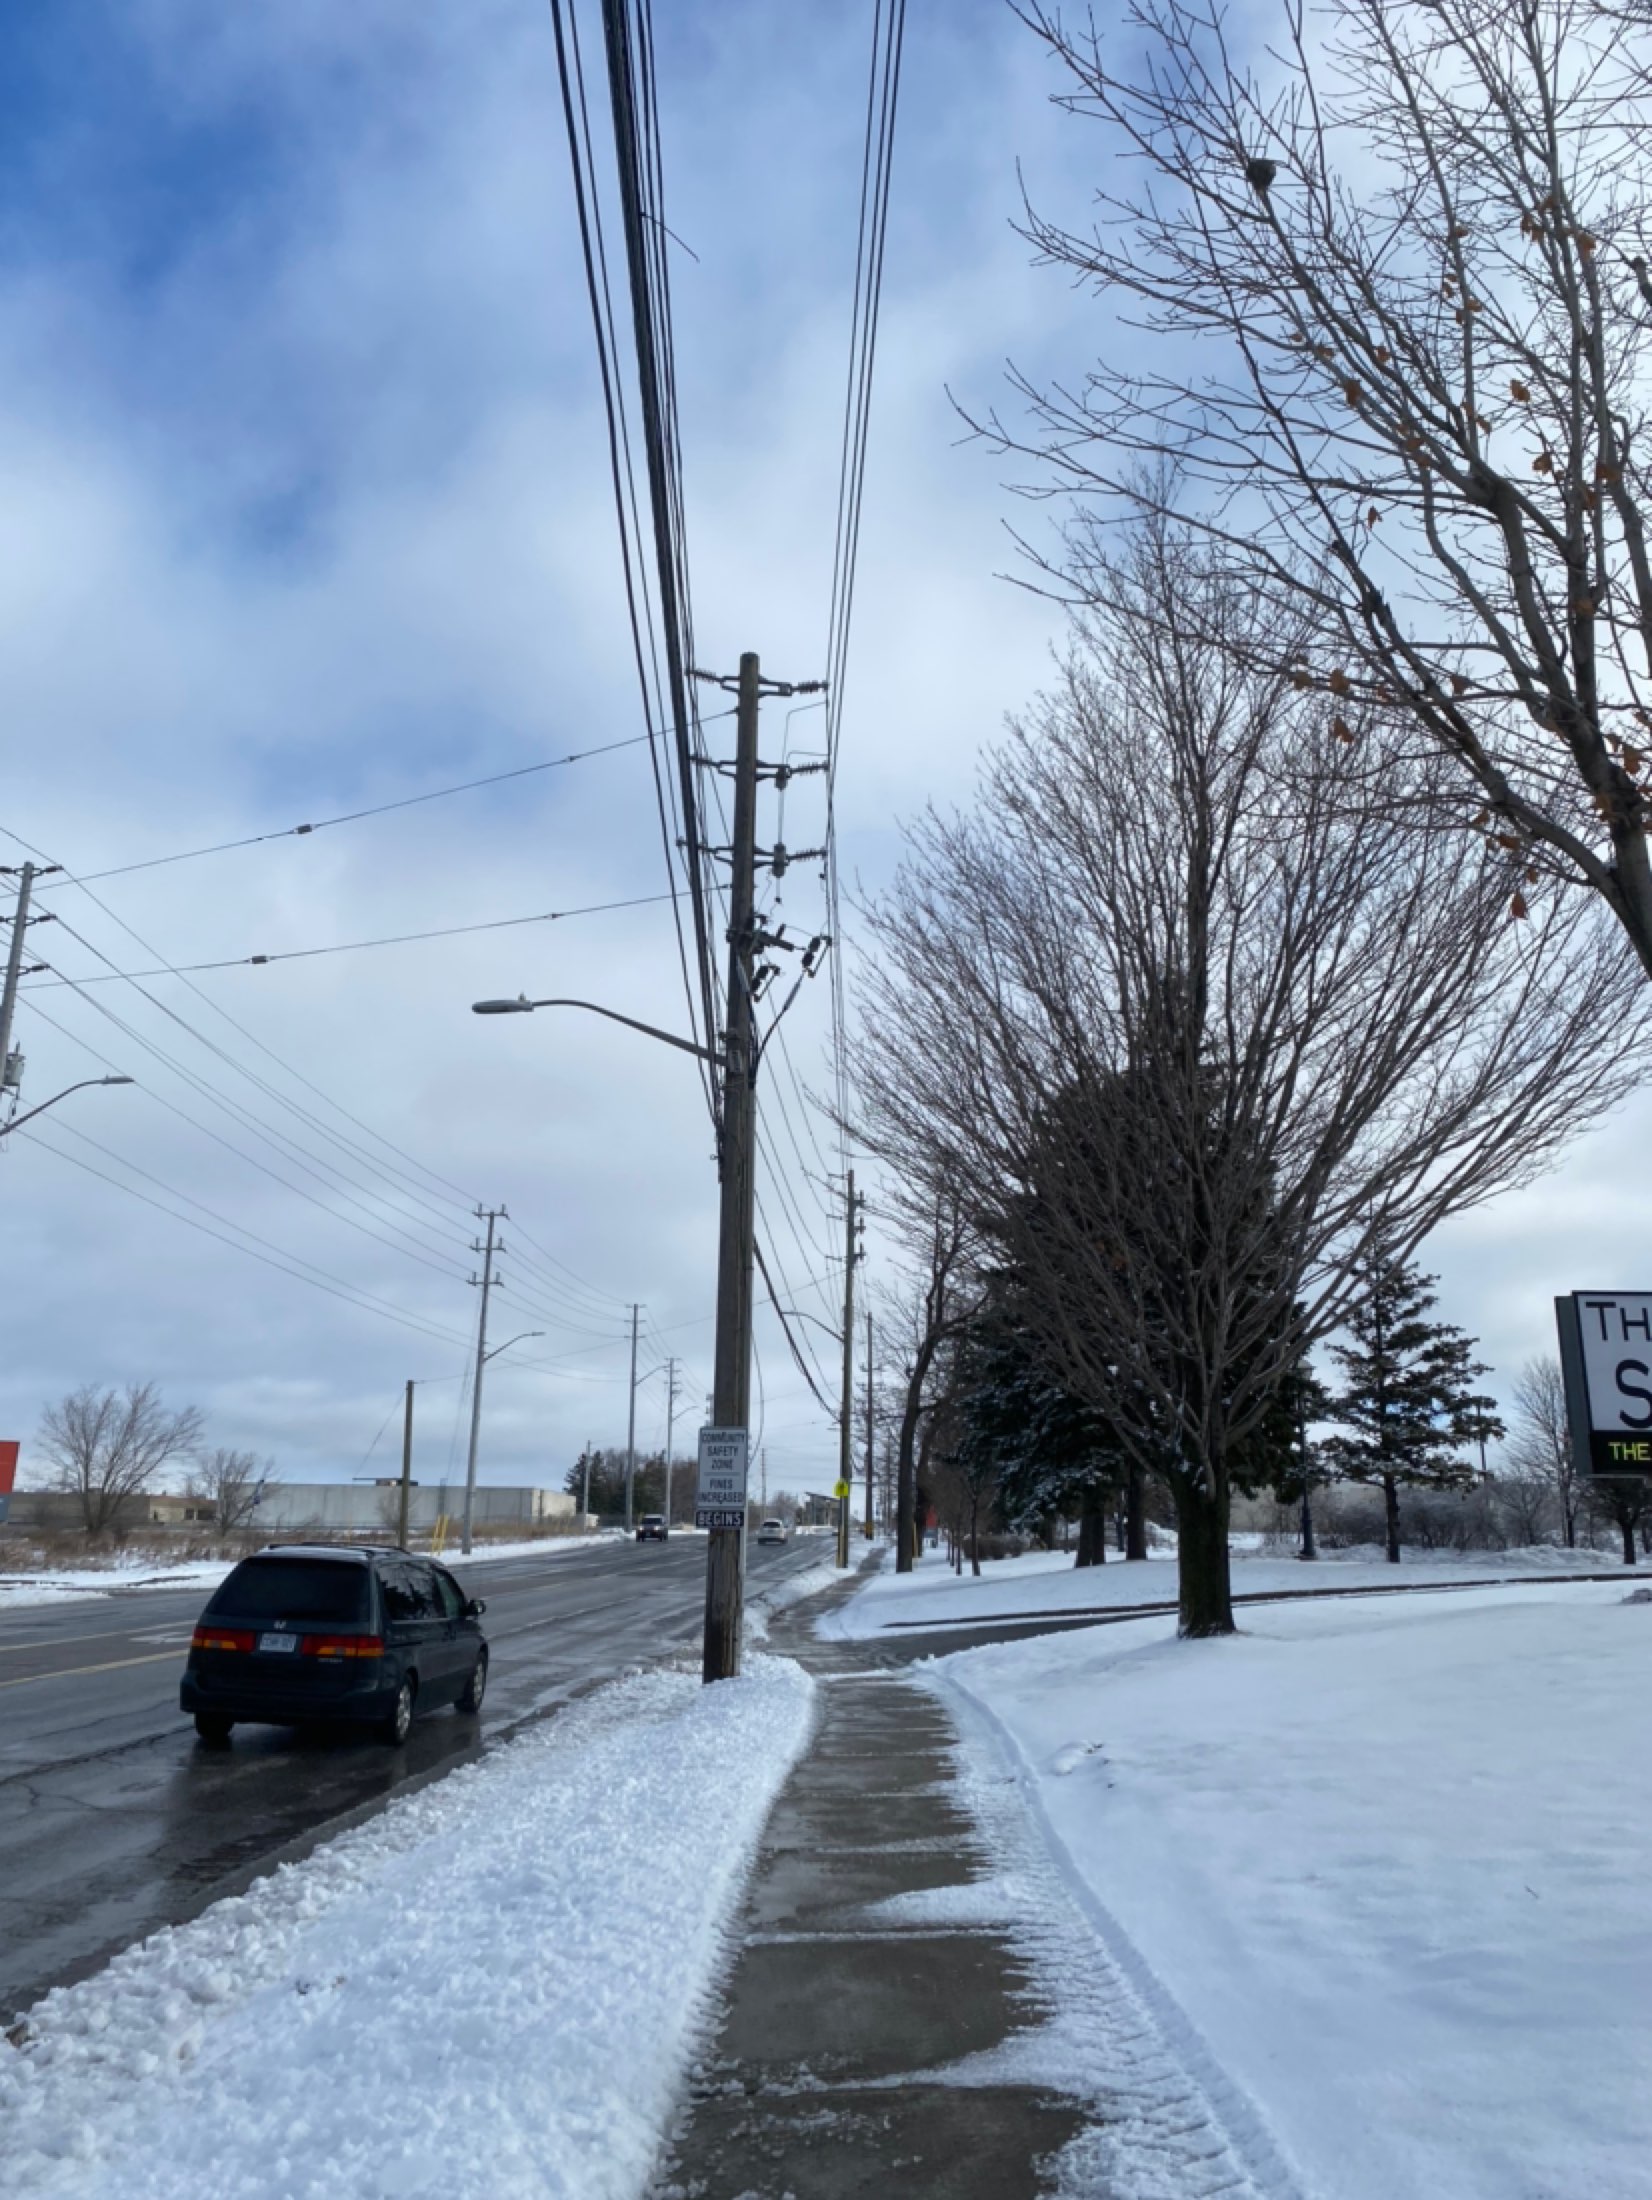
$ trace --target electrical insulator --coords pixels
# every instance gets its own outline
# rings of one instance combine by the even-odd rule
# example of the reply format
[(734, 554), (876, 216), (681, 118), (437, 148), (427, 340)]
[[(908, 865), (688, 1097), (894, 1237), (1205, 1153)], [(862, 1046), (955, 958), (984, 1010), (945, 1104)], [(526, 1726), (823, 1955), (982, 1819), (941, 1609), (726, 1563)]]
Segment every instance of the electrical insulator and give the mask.
[(6, 1056), (0, 1072), (0, 1091), (20, 1091), (24, 1067), (24, 1058), (21, 1052), (15, 1050)]

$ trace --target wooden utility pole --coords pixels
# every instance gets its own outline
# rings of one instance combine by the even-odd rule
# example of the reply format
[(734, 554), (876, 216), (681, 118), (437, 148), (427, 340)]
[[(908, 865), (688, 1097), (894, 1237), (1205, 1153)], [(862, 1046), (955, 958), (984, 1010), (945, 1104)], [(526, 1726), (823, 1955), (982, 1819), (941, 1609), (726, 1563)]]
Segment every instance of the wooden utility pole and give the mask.
[(397, 1543), (402, 1548), (408, 1547), (413, 1419), (415, 1381), (410, 1379), (406, 1382), (405, 1397), (402, 1469), (399, 1489)]
[(639, 1305), (633, 1302), (631, 1313), (630, 1366), (628, 1401), (628, 1424), (625, 1493), (625, 1529), (628, 1537), (632, 1534), (634, 1525), (635, 1431)]
[[(719, 1429), (747, 1431), (749, 1425), (755, 1166), (755, 1059), (752, 991), (755, 944), (754, 901), (760, 665), (757, 653), (747, 652), (740, 659), (737, 699), (720, 1166), (721, 1196), (712, 1425)], [(714, 1528), (709, 1533), (702, 1678), (707, 1682), (736, 1676), (740, 1670), (743, 1629), (743, 1583), (746, 1531), (743, 1517), (739, 1526)]]
[(672, 1447), (676, 1407), (678, 1359), (674, 1356), (667, 1359), (668, 1391), (664, 1464), (664, 1524), (669, 1535), (671, 1525), (672, 1471)]
[(854, 1336), (854, 1272), (856, 1261), (856, 1229), (858, 1216), (853, 1169), (847, 1175), (844, 1315), (838, 1507), (837, 1565), (841, 1568), (849, 1564), (850, 1516), (852, 1497), (853, 1342)]
[(864, 1536), (870, 1541), (875, 1535), (874, 1460), (873, 1316), (869, 1308), (865, 1314), (866, 1338), (865, 1487)]
[(31, 891), (37, 868), (31, 863), (21, 865), (15, 913), (13, 918), (3, 983), (0, 983), (0, 1097), (13, 1082), (8, 1073), (13, 1022), (23, 955)]
[(472, 1250), (484, 1254), (482, 1278), (471, 1277), (472, 1284), (479, 1284), (481, 1295), (471, 1408), (471, 1417), (466, 1479), (462, 1518), (461, 1551), (467, 1557), (471, 1552), (475, 1484), (476, 1480), (484, 1372), (488, 1356), (486, 1341), (490, 1294), (494, 1284), (493, 1263), (496, 1255), (505, 1249), (496, 1243), (495, 1226), (506, 1211), (502, 1207), (498, 1210), (476, 1209), (477, 1217), (486, 1221), (486, 1245), (473, 1242)]

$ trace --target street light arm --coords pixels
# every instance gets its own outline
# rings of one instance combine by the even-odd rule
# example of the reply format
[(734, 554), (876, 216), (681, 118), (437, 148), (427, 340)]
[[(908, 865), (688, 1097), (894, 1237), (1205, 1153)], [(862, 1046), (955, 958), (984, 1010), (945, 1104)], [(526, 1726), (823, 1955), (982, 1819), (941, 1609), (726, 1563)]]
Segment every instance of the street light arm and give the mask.
[[(547, 1333), (537, 1331), (520, 1333), (504, 1343), (489, 1349), (483, 1356), (483, 1365), (497, 1357), (516, 1343), (534, 1337), (541, 1337)], [(494, 1288), (499, 1288), (496, 1281)]]
[(0, 1137), (8, 1135), (74, 1092), (93, 1086), (130, 1084), (136, 1081), (130, 1077), (114, 1075), (93, 1079), (81, 1080), (8, 1122), (0, 1125)]
[(776, 1313), (784, 1317), (799, 1318), (811, 1321), (823, 1329), (828, 1336), (841, 1347), (843, 1340), (842, 1330), (834, 1328), (822, 1318), (803, 1309), (782, 1307), (775, 1301), (771, 1299), (769, 1303)]
[(720, 1067), (722, 1058), (720, 1053), (598, 1004), (576, 999), (552, 999), (530, 1000), (523, 996), (515, 1000), (489, 1000), (472, 1003), (473, 1013), (482, 1014), (523, 1013), (542, 1007), (572, 1007), (586, 1010), (621, 1024)]

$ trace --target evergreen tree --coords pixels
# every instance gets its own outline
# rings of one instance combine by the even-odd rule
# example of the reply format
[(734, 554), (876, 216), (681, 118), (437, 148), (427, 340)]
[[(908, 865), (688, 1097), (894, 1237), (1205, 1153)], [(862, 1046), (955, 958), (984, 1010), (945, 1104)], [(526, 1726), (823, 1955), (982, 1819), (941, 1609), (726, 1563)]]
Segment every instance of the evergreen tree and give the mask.
[(1307, 1429), (1329, 1418), (1331, 1399), (1305, 1355), (1285, 1378), (1263, 1427), (1262, 1461), (1258, 1481), (1271, 1488), (1281, 1505), (1296, 1505), (1299, 1515), (1299, 1558), (1316, 1561), (1318, 1552), (1312, 1509), (1313, 1492), (1329, 1483), (1332, 1476), (1317, 1447), (1308, 1442)]
[(1347, 1432), (1329, 1439), (1321, 1449), (1326, 1461), (1348, 1479), (1381, 1486), (1384, 1495), (1387, 1558), (1397, 1564), (1400, 1558), (1398, 1492), (1401, 1486), (1439, 1490), (1465, 1488), (1474, 1478), (1461, 1449), (1484, 1433), (1503, 1433), (1489, 1414), (1490, 1401), (1470, 1387), (1488, 1368), (1473, 1358), (1474, 1341), (1454, 1326), (1428, 1318), (1436, 1302), (1434, 1280), (1412, 1265), (1378, 1255), (1367, 1267), (1364, 1290), (1351, 1309), (1348, 1325), (1351, 1342), (1331, 1348), (1344, 1383), (1329, 1399), (1326, 1417)]
[[(1105, 1417), (1082, 1402), (1043, 1366), (1014, 1311), (1014, 1293), (1001, 1284), (992, 1303), (970, 1326), (957, 1346), (953, 1403), (957, 1429), (951, 1453), (961, 1473), (977, 1482), (990, 1474), (1001, 1518), (1013, 1529), (1079, 1516), (1078, 1566), (1104, 1562), (1106, 1521), (1110, 1500), (1130, 1488), (1131, 1467)], [(1134, 1524), (1139, 1526), (1140, 1474), (1135, 1480)]]

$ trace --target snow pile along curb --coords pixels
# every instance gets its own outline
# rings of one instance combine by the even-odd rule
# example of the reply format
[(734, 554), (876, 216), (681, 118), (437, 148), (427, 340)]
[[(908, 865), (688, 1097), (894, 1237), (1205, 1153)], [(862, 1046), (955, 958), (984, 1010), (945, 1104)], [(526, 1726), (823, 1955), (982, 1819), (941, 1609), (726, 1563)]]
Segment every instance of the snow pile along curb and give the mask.
[(744, 1678), (705, 1690), (686, 1672), (654, 1672), (621, 1682), (194, 1920), (126, 1952), (92, 1980), (48, 1995), (32, 2013), (24, 2045), (0, 2050), (0, 2114), (8, 2200), (73, 2193), (75, 2200), (184, 2200), (221, 2189), (245, 2200), (302, 2200), (321, 2195), (488, 2193), (492, 2200), (632, 2200), (648, 2176), (723, 1951), (723, 1931), (773, 1799), (809, 1736), (813, 1685), (797, 1665), (758, 1657)]

